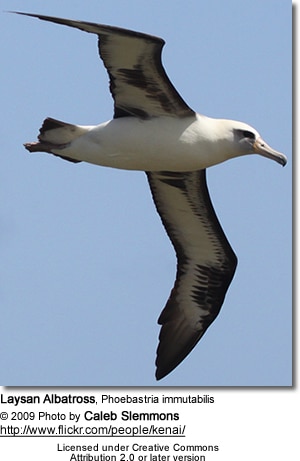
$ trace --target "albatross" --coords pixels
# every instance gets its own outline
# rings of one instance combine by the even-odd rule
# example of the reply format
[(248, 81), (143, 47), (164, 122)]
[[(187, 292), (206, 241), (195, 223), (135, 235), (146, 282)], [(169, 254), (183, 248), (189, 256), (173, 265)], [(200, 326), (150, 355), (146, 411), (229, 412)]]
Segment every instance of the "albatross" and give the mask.
[(98, 165), (128, 170), (140, 170), (146, 173), (155, 206), (176, 253), (177, 259), (177, 270), (175, 283), (168, 300), (158, 319), (161, 326), (156, 361), (156, 380), (163, 378), (178, 366), (192, 350), (218, 315), (237, 266), (237, 258), (224, 233), (214, 210), (208, 191), (206, 179), (206, 168), (220, 163), (232, 158), (249, 154), (259, 154), (275, 161), (284, 166), (287, 161), (285, 156), (271, 148), (254, 128), (244, 122), (211, 118), (197, 113), (187, 105), (170, 81), (163, 67), (161, 58), (164, 40), (158, 37), (117, 27), (36, 14), (18, 13), (78, 29), (98, 36), (99, 53), (109, 77), (109, 87), (114, 103), (113, 119), (95, 126), (76, 125), (49, 118), (45, 119), (39, 132), (38, 141), (24, 144), (28, 152), (46, 152), (75, 163), (83, 161)]

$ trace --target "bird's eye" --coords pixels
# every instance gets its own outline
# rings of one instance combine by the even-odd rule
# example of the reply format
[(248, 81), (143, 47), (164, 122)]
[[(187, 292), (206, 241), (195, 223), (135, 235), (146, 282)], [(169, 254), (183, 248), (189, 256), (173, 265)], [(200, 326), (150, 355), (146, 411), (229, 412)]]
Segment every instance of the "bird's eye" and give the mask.
[(245, 138), (255, 139), (255, 137), (254, 133), (250, 132), (252, 131), (243, 130), (242, 133)]

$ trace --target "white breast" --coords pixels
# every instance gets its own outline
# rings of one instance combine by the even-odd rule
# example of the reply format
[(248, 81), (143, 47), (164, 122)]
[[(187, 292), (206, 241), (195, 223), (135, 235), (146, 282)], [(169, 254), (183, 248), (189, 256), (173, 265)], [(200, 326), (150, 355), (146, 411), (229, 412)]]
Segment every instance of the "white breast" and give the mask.
[(62, 153), (67, 156), (99, 165), (123, 169), (149, 171), (193, 171), (205, 168), (227, 159), (226, 150), (220, 148), (220, 141), (215, 134), (217, 120), (197, 115), (197, 117), (182, 118), (156, 117), (144, 120), (133, 117), (118, 118), (94, 127), (88, 127), (85, 134), (75, 139)]

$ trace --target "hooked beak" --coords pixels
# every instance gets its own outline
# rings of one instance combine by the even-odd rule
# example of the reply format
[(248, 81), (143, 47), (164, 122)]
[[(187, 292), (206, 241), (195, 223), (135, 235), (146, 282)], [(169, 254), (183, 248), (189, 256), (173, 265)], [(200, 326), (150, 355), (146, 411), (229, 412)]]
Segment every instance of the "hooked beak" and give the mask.
[(281, 153), (276, 151), (273, 149), (266, 143), (264, 141), (260, 136), (254, 143), (253, 146), (253, 151), (256, 153), (271, 159), (274, 160), (279, 163), (283, 166), (287, 163), (287, 159), (285, 155)]

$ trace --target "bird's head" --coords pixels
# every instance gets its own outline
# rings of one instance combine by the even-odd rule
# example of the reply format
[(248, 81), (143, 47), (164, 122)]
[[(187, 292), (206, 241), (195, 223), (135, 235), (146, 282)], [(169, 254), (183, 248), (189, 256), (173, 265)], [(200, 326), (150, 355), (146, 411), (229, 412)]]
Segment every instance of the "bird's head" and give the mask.
[(277, 151), (272, 148), (264, 141), (260, 135), (255, 129), (248, 125), (244, 123), (238, 122), (232, 122), (231, 130), (231, 134), (235, 146), (240, 155), (249, 154), (255, 153), (274, 160), (279, 163), (283, 166), (287, 163), (287, 159), (285, 155)]

